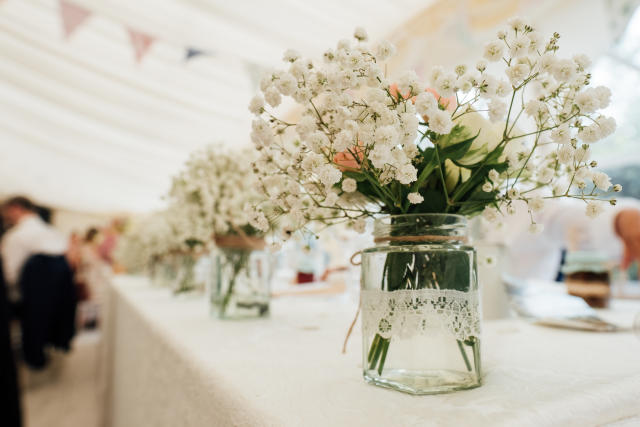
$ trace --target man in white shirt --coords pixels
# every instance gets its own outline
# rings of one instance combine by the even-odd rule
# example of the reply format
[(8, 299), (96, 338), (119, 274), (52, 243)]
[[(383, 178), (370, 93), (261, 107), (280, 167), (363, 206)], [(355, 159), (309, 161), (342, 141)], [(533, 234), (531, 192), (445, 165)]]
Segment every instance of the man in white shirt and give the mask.
[(18, 301), (20, 297), (18, 284), (23, 266), (31, 256), (38, 254), (51, 255), (65, 255), (68, 245), (67, 240), (62, 234), (46, 223), (36, 214), (35, 207), (31, 201), (24, 197), (14, 197), (5, 202), (2, 207), (2, 214), (5, 222), (12, 227), (3, 235), (0, 247), (0, 254), (2, 258), (4, 274), (7, 285), (10, 301)]

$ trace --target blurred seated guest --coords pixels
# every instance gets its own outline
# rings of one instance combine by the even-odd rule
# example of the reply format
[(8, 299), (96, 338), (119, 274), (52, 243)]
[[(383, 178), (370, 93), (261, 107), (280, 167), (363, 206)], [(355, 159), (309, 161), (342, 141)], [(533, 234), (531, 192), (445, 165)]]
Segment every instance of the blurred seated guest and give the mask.
[(74, 231), (71, 234), (69, 240), (69, 244), (66, 256), (73, 274), (73, 279), (76, 291), (76, 299), (78, 304), (78, 308), (76, 318), (80, 327), (84, 325), (86, 315), (83, 314), (83, 303), (90, 298), (89, 289), (84, 277), (82, 269), (82, 260), (83, 240), (78, 233)]
[(7, 200), (2, 207), (2, 215), (5, 222), (11, 227), (4, 235), (1, 242), (0, 253), (3, 262), (4, 274), (8, 289), (10, 301), (16, 301), (20, 299), (20, 292), (18, 288), (18, 283), (22, 269), (29, 258), (36, 254), (42, 254), (58, 256), (66, 254), (68, 243), (65, 237), (51, 226), (44, 222), (36, 212), (36, 206), (26, 197), (18, 196)]
[(107, 226), (102, 228), (100, 232), (101, 236), (100, 242), (97, 247), (98, 253), (102, 259), (110, 265), (114, 265), (114, 258), (113, 253), (117, 246), (118, 239), (124, 228), (124, 221), (119, 219), (115, 219)]
[(97, 228), (93, 227), (86, 232), (85, 236), (80, 245), (79, 262), (76, 272), (76, 286), (82, 286), (87, 289), (85, 294), (79, 307), (79, 323), (86, 328), (93, 328), (97, 326), (99, 319), (99, 312), (102, 301), (103, 292), (111, 275), (111, 269), (108, 263), (100, 256), (98, 248), (99, 242), (99, 232)]
[(52, 223), (52, 210), (49, 208), (43, 206), (37, 205), (35, 207), (35, 212), (45, 223), (50, 224)]
[(490, 227), (484, 240), (489, 242), (503, 244), (507, 250), (505, 263), (508, 274), (514, 276), (552, 280), (556, 279), (562, 263), (562, 254), (566, 251), (597, 251), (605, 254), (611, 262), (625, 270), (633, 260), (640, 260), (640, 201), (635, 199), (620, 199), (615, 207), (604, 204), (602, 213), (594, 217), (585, 214), (586, 203), (579, 200), (547, 200), (542, 212), (532, 214), (540, 233), (530, 233), (531, 217), (524, 202), (515, 202), (515, 214), (500, 217), (497, 229)]
[(70, 342), (75, 332), (75, 319), (76, 297), (71, 268), (66, 258), (67, 242), (65, 238), (36, 214), (34, 204), (25, 197), (15, 197), (5, 202), (2, 208), (3, 219), (12, 225), (3, 237), (0, 250), (4, 269), (4, 275), (9, 286), (9, 293), (14, 303), (19, 303), (19, 310), (22, 333), (22, 351), (25, 362), (32, 368), (43, 368), (46, 364), (45, 348), (49, 345), (65, 350), (70, 349)]
[(81, 260), (82, 240), (79, 234), (75, 231), (73, 231), (70, 236), (67, 251), (67, 258), (70, 265), (75, 272)]
[(640, 262), (640, 209), (627, 208), (619, 211), (615, 217), (614, 228), (617, 235), (622, 241), (624, 248), (624, 252), (621, 264), (621, 268), (626, 269), (633, 261)]
[(20, 277), (20, 288), (22, 298), (20, 302), (20, 319), (22, 342), (22, 353), (23, 359), (29, 367), (36, 369), (44, 368), (49, 361), (48, 350), (49, 346), (64, 351), (70, 350), (71, 341), (75, 333), (75, 319), (77, 298), (72, 271), (64, 255), (49, 255), (37, 254), (30, 257), (25, 264)]

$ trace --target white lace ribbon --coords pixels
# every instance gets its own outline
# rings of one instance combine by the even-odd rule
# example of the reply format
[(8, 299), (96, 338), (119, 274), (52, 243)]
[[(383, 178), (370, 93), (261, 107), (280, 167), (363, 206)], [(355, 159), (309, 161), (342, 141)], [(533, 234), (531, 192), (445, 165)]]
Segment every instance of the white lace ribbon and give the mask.
[(381, 290), (361, 290), (361, 301), (363, 333), (368, 336), (378, 333), (384, 338), (398, 337), (403, 339), (410, 338), (422, 334), (431, 334), (438, 330), (448, 331), (458, 340), (465, 340), (472, 336), (479, 337), (480, 329), (479, 296), (477, 291), (465, 292), (448, 289), (422, 289), (418, 290), (399, 290), (390, 292)]

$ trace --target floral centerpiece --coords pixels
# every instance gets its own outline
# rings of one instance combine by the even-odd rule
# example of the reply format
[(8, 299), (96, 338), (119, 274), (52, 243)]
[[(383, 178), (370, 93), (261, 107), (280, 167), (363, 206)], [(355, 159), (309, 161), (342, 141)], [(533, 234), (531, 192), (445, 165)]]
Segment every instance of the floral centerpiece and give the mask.
[(206, 233), (202, 223), (190, 220), (192, 216), (187, 207), (179, 206), (170, 206), (169, 208), (132, 221), (118, 245), (117, 256), (120, 262), (130, 271), (148, 270), (151, 274), (153, 282), (162, 285), (171, 286), (176, 293), (184, 292), (195, 288), (193, 270), (196, 256), (202, 251), (206, 243), (201, 237)]
[[(485, 47), (484, 58), (471, 65), (460, 64), (450, 71), (436, 66), (429, 74), (426, 84), (411, 70), (393, 79), (386, 75), (385, 61), (394, 53), (394, 47), (385, 41), (369, 46), (364, 29), (355, 31), (355, 43), (344, 40), (325, 52), (321, 61), (310, 60), (291, 50), (283, 55), (289, 68), (268, 73), (261, 83), (262, 94), (252, 98), (249, 109), (257, 116), (252, 124), (252, 140), (260, 154), (254, 165), (262, 191), (289, 232), (304, 229), (311, 221), (329, 224), (343, 221), (364, 232), (366, 218), (379, 218), (373, 234), (380, 246), (363, 252), (361, 307), (363, 311), (364, 375), (367, 381), (413, 393), (433, 393), (480, 385), (479, 332), (475, 253), (466, 241), (465, 218), (479, 214), (492, 221), (514, 212), (514, 203), (527, 203), (533, 231), (541, 229), (535, 217), (549, 199), (565, 197), (583, 199), (587, 216), (596, 216), (606, 203), (616, 204), (597, 190), (611, 190), (611, 182), (590, 158), (589, 145), (613, 133), (616, 121), (597, 112), (609, 104), (610, 92), (606, 87), (589, 88), (588, 58), (580, 55), (569, 58), (558, 56), (558, 33), (546, 39), (521, 19), (514, 19)], [(301, 110), (297, 120), (283, 119), (276, 111), (283, 97), (291, 97)], [(449, 351), (459, 352), (459, 357), (444, 357)]]
[[(268, 254), (261, 250), (266, 246), (261, 229), (268, 229), (270, 225), (263, 213), (253, 211), (250, 207), (264, 199), (256, 190), (256, 180), (251, 167), (251, 162), (256, 152), (249, 148), (233, 151), (223, 148), (220, 144), (209, 146), (192, 154), (181, 173), (174, 178), (169, 197), (171, 204), (188, 208), (192, 211), (191, 220), (204, 225), (208, 239), (213, 239), (217, 248), (215, 275), (211, 292), (212, 309), (218, 316), (226, 318), (234, 317), (259, 316), (267, 314), (269, 305), (269, 283), (271, 268)], [(251, 225), (250, 220), (257, 225)]]

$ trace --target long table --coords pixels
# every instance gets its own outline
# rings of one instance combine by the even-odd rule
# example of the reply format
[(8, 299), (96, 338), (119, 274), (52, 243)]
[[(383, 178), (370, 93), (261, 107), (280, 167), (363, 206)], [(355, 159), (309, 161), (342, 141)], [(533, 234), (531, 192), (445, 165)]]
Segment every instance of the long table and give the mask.
[[(484, 383), (480, 388), (451, 394), (417, 397), (368, 385), (362, 380), (360, 330), (356, 328), (345, 355), (341, 354), (342, 342), (356, 309), (354, 298), (347, 296), (292, 296), (273, 299), (270, 318), (244, 321), (221, 321), (211, 318), (205, 297), (196, 295), (175, 297), (166, 290), (152, 287), (145, 277), (118, 276), (110, 286), (107, 334), (107, 362), (109, 366), (106, 419), (111, 426), (482, 426), (539, 426), (640, 425), (640, 339), (631, 332), (605, 333), (582, 332), (540, 327), (515, 318), (484, 322), (482, 347)], [(614, 310), (602, 314), (630, 324), (640, 305), (614, 304)]]

